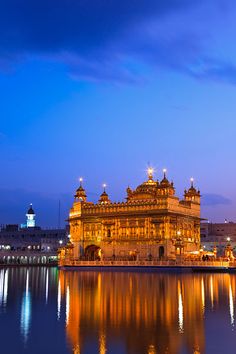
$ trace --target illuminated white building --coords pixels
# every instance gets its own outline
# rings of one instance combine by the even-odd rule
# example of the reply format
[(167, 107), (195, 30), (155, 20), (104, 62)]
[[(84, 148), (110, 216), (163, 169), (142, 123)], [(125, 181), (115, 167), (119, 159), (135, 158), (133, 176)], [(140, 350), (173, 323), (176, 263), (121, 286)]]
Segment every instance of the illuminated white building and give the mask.
[(31, 204), (29, 209), (26, 214), (27, 219), (25, 224), (19, 226), (18, 224), (0, 226), (0, 264), (10, 263), (19, 264), (28, 262), (37, 263), (43, 262), (52, 260), (55, 261), (57, 257), (58, 248), (66, 244), (68, 240), (68, 235), (69, 231), (68, 227), (62, 229), (58, 228), (50, 229), (43, 229), (35, 224), (35, 213)]
[(30, 207), (26, 215), (27, 218), (26, 225), (27, 228), (34, 227), (35, 227), (35, 216), (36, 216), (34, 211), (32, 207), (32, 204), (30, 204)]

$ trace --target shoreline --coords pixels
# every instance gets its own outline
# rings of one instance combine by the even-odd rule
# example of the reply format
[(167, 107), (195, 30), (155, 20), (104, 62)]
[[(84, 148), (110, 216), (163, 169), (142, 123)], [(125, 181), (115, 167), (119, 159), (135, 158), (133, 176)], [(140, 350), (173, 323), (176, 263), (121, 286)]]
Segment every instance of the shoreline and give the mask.
[(202, 262), (202, 261), (191, 262), (167, 261), (66, 261), (62, 261), (58, 263), (58, 268), (64, 270), (117, 270), (121, 270), (150, 271), (160, 271), (171, 272), (175, 271), (182, 272), (213, 272), (232, 273), (236, 273), (236, 263), (227, 261)]
[(137, 272), (154, 272), (159, 273), (157, 272), (174, 273), (174, 272), (181, 273), (236, 273), (236, 268), (229, 268), (207, 267), (191, 267), (175, 266), (171, 267), (159, 266), (148, 267), (134, 266), (125, 267), (117, 266), (80, 266), (82, 267), (74, 266), (58, 266), (58, 270), (69, 271), (116, 271), (121, 271), (128, 272), (126, 271)]

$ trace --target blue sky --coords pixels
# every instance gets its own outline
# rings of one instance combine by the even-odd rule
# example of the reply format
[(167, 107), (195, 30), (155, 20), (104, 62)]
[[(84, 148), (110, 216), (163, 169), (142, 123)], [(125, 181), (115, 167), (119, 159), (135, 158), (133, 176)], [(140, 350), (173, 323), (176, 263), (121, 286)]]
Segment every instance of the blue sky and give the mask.
[(31, 1), (3, 0), (0, 6), (0, 87), (1, 92), (0, 109), (0, 159), (1, 163), (0, 186), (0, 223), (22, 223), (28, 204), (32, 202), (36, 210), (38, 223), (48, 227), (57, 225), (58, 200), (61, 200), (62, 220), (66, 219), (79, 178), (83, 176), (89, 199), (95, 201), (100, 195), (102, 183), (106, 182), (112, 200), (124, 199), (127, 185), (134, 187), (145, 179), (145, 170), (150, 163), (157, 171), (156, 177), (160, 179), (162, 167), (166, 167), (170, 178), (174, 180), (177, 194), (181, 197), (192, 175), (202, 193), (202, 216), (214, 221), (222, 221), (226, 218), (235, 221), (236, 194), (235, 189), (236, 169), (235, 165), (236, 101), (236, 50), (235, 46), (236, 30), (236, 3), (231, 0), (204, 0), (128, 1), (83, 0)]

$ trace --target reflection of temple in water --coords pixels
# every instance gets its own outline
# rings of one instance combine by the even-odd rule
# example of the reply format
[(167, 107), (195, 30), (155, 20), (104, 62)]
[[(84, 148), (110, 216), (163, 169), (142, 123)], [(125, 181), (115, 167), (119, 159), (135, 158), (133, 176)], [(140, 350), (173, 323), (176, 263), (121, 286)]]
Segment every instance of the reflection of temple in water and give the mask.
[(109, 273), (87, 272), (78, 273), (68, 272), (60, 272), (60, 291), (66, 302), (66, 309), (67, 335), (75, 354), (84, 353), (84, 344), (93, 339), (98, 343), (98, 354), (104, 354), (109, 348), (109, 344), (106, 339), (109, 338), (109, 342), (123, 343), (125, 347), (125, 353), (134, 354), (144, 353), (155, 354), (164, 353), (177, 354), (185, 347), (188, 353), (204, 352), (204, 295), (202, 289), (203, 284), (202, 277), (184, 275), (184, 282), (181, 275), (126, 273)]
[[(229, 315), (229, 322), (234, 325), (234, 299), (236, 279), (228, 274), (201, 274), (197, 275), (187, 274), (171, 274), (107, 272), (61, 272), (59, 273), (60, 295), (60, 301), (64, 299), (66, 304), (66, 329), (69, 342), (76, 354), (85, 353), (86, 343), (97, 342), (97, 349), (94, 353), (104, 354), (111, 352), (111, 348), (122, 343), (122, 353), (133, 354), (145, 353), (150, 354), (176, 354), (184, 352), (196, 354), (205, 353), (205, 336), (204, 315), (206, 307), (210, 311), (214, 308), (225, 313), (227, 311)], [(223, 297), (228, 301), (222, 301)]]
[(208, 344), (215, 341), (214, 337), (205, 341), (205, 336), (209, 334), (212, 324), (209, 320), (218, 321), (218, 329), (221, 334), (222, 325), (231, 333), (235, 323), (235, 302), (236, 280), (235, 275), (223, 274), (191, 274), (120, 272), (67, 272), (59, 271), (59, 279), (56, 268), (5, 268), (0, 270), (0, 314), (15, 312), (19, 314), (15, 330), (19, 332), (24, 343), (30, 343), (39, 329), (32, 324), (37, 323), (37, 311), (43, 303), (41, 308), (51, 312), (50, 316), (43, 316), (44, 323), (46, 318), (54, 318), (59, 329), (64, 333), (64, 320), (69, 347), (73, 349), (73, 354), (85, 353), (104, 354), (137, 354), (141, 353), (154, 354), (200, 354), (208, 353)]

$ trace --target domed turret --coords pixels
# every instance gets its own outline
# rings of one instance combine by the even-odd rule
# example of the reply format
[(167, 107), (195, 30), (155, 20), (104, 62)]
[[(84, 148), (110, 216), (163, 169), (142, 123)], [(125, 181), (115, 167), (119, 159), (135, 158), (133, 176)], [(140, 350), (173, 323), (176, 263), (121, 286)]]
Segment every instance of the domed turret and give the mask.
[(80, 181), (80, 185), (78, 189), (76, 191), (75, 197), (78, 201), (85, 202), (86, 202), (86, 198), (87, 198), (85, 190), (82, 185), (82, 183), (83, 179), (81, 178), (78, 180)]
[(186, 201), (190, 201), (192, 202), (199, 203), (200, 205), (200, 200), (201, 194), (200, 196), (200, 191), (195, 188), (194, 185), (194, 179), (192, 178), (190, 179), (191, 183), (190, 187), (189, 189), (184, 191), (184, 197)]
[(128, 186), (126, 190), (127, 195), (126, 199), (128, 200), (132, 197), (132, 193), (133, 193), (132, 189)]
[(166, 175), (167, 170), (165, 169), (163, 169), (163, 178), (160, 183), (160, 186), (166, 187), (170, 186), (170, 183), (167, 178)]
[(175, 189), (173, 183), (174, 182), (169, 182), (169, 181), (166, 176), (167, 170), (165, 169), (163, 169), (163, 178), (160, 182), (159, 186), (158, 187), (158, 194), (163, 195), (174, 195), (175, 193)]
[(29, 214), (34, 215), (35, 215), (35, 213), (32, 207), (32, 203), (31, 202), (30, 207), (27, 212), (27, 214), (31, 215)]
[(111, 203), (108, 195), (106, 192), (106, 184), (103, 184), (103, 187), (104, 189), (101, 195), (100, 194), (99, 204), (107, 204)]

